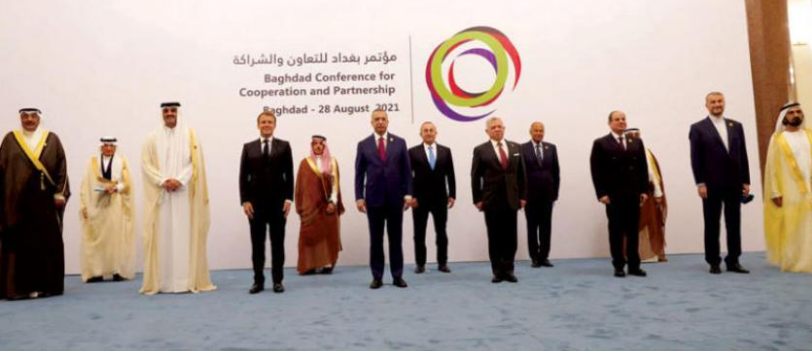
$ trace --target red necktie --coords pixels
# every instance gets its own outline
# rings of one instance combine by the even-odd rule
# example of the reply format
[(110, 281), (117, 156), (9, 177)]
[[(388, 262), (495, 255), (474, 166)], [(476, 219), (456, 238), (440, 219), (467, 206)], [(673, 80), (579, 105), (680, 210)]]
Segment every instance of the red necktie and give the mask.
[(508, 161), (507, 156), (503, 148), (502, 149), (502, 144), (500, 141), (497, 145), (499, 152), (500, 162), (503, 169), (507, 168), (508, 164)]
[(622, 137), (618, 137), (618, 141), (623, 149), (626, 150), (626, 146), (623, 142), (623, 138)]
[(383, 137), (379, 137), (378, 142), (378, 146), (379, 156), (382, 162), (386, 160), (386, 152), (385, 148), (384, 141)]

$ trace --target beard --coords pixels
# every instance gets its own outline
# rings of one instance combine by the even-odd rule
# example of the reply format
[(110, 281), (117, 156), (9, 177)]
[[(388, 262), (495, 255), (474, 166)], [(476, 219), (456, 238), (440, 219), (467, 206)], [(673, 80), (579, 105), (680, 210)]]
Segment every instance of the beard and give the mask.
[(783, 122), (783, 124), (794, 127), (798, 127), (803, 123), (803, 119), (799, 118), (794, 118), (792, 119), (785, 119)]

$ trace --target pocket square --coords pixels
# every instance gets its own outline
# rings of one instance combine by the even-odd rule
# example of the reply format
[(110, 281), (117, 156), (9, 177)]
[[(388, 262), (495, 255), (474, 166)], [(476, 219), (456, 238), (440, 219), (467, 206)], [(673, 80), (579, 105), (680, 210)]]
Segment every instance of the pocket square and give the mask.
[(518, 156), (521, 154), (517, 153), (514, 153), (513, 156)]

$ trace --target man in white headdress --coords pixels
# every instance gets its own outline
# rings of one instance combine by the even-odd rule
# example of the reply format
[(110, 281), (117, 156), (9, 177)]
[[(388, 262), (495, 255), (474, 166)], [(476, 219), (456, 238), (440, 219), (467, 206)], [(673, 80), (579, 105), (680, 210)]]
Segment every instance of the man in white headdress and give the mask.
[(134, 200), (129, 163), (125, 157), (117, 153), (117, 139), (113, 137), (103, 137), (100, 141), (101, 154), (92, 156), (87, 165), (80, 192), (80, 220), (83, 232), (81, 250), (81, 277), (84, 282), (90, 283), (103, 281), (105, 277), (111, 277), (115, 282), (134, 278)]
[(812, 185), (809, 180), (812, 173), (812, 133), (807, 127), (800, 104), (796, 103), (788, 103), (782, 107), (777, 122), (776, 129), (770, 141), (765, 169), (764, 193), (765, 235), (767, 247), (767, 258), (769, 262), (778, 266), (783, 271), (812, 273)]
[(179, 115), (180, 102), (161, 103), (163, 124), (148, 135), (142, 150), (142, 167), (144, 186), (144, 273), (141, 293), (150, 295), (165, 291), (170, 293), (208, 291), (216, 289), (210, 279), (206, 250), (207, 233), (209, 228), (209, 202), (203, 154), (195, 133)]

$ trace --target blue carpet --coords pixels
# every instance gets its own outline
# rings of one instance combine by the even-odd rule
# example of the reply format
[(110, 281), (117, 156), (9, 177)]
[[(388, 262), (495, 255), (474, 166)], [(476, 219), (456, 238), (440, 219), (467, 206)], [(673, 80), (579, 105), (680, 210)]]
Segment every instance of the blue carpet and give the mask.
[(399, 289), (388, 284), (376, 292), (367, 288), (371, 275), (366, 267), (339, 267), (332, 276), (297, 276), (293, 270), (286, 270), (286, 293), (247, 294), (253, 276), (249, 270), (212, 272), (218, 291), (198, 294), (142, 296), (137, 293), (140, 279), (131, 282), (82, 284), (78, 276), (67, 276), (65, 296), (26, 301), (0, 302), (0, 350), (478, 350), (812, 350), (812, 275), (782, 273), (765, 263), (762, 253), (745, 254), (742, 263), (754, 273), (747, 275), (732, 274), (710, 275), (701, 255), (672, 255), (667, 263), (643, 265), (650, 277), (614, 278), (608, 259), (557, 260), (555, 268), (532, 269), (527, 262), (517, 262), (518, 284), (491, 284), (488, 263), (452, 263), (453, 274), (442, 274), (432, 264), (424, 275), (406, 274), (408, 289)]

